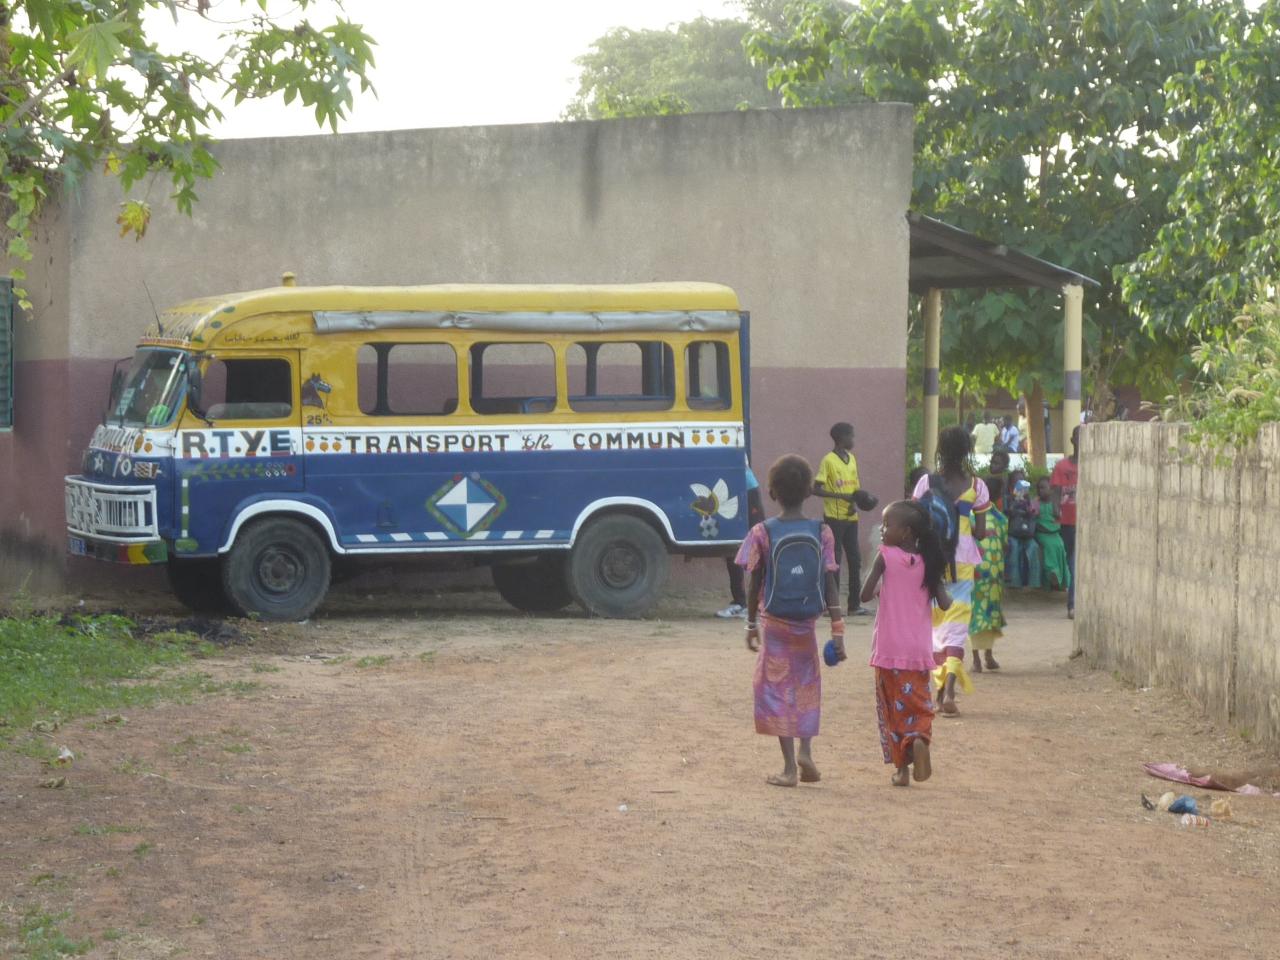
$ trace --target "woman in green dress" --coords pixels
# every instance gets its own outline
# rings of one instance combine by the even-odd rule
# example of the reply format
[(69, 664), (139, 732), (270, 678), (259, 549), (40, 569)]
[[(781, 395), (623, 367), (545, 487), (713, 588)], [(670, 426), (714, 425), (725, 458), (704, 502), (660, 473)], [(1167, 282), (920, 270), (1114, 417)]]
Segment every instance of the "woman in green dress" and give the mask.
[(1004, 477), (992, 476), (986, 481), (992, 505), (986, 515), (985, 534), (979, 543), (983, 559), (975, 571), (972, 611), (969, 631), (972, 648), (973, 673), (981, 673), (985, 669), (998, 671), (999, 665), (993, 655), (993, 645), (1002, 635), (1006, 621), (1002, 606), (1008, 526), (1008, 519), (997, 505), (1002, 501)]
[(1042, 586), (1055, 590), (1066, 590), (1071, 582), (1065, 545), (1061, 536), (1061, 526), (1052, 501), (1050, 483), (1048, 477), (1042, 477), (1037, 483), (1037, 494), (1040, 502), (1036, 538), (1041, 550)]

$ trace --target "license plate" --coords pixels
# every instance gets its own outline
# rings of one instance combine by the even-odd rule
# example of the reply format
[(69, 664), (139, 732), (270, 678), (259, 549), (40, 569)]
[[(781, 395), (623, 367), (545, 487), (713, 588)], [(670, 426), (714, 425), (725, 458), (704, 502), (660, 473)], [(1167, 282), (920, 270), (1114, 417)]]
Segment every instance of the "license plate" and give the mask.
[(74, 537), (69, 537), (68, 549), (71, 554), (79, 556), (89, 556), (86, 541), (82, 538)]

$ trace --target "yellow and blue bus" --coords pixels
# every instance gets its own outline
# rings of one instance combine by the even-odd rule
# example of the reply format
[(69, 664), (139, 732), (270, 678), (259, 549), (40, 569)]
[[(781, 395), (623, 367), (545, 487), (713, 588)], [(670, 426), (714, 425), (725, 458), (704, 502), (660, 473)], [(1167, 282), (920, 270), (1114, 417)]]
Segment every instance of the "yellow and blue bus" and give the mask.
[(501, 596), (523, 611), (556, 611), (575, 601), (592, 615), (635, 618), (652, 610), (667, 577), (669, 555), (717, 555), (731, 551), (746, 534), (748, 318), (732, 289), (709, 283), (299, 288), (287, 274), (284, 286), (188, 302), (158, 315), (131, 359), (118, 364), (107, 410), (84, 455), (81, 474), (65, 479), (69, 549), (74, 554), (127, 563), (165, 563), (176, 596), (193, 608), (296, 621), (310, 616), (326, 596), (335, 563), (437, 555), (489, 565)]

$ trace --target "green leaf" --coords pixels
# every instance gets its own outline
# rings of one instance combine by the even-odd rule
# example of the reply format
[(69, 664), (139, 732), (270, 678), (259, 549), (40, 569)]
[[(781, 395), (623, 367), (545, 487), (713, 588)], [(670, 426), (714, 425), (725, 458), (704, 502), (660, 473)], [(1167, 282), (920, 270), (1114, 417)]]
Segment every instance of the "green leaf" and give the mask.
[(123, 54), (123, 46), (120, 38), (132, 29), (131, 24), (119, 19), (115, 19), (102, 22), (92, 23), (70, 33), (66, 39), (73, 45), (67, 62), (73, 67), (78, 67), (89, 79), (100, 79), (106, 76), (107, 71)]
[(32, 259), (32, 253), (26, 238), (21, 235), (10, 237), (7, 247), (7, 254), (9, 257), (25, 261)]
[(116, 221), (120, 228), (120, 236), (124, 237), (132, 233), (136, 241), (140, 241), (145, 234), (151, 217), (151, 210), (149, 205), (142, 201), (130, 200), (121, 204), (121, 211)]

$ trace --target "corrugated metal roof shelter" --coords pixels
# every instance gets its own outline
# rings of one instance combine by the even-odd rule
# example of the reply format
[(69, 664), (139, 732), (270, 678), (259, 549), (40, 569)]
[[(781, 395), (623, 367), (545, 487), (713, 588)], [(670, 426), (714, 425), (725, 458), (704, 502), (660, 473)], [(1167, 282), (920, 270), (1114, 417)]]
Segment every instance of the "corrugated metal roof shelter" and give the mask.
[(1032, 286), (1058, 290), (1069, 284), (1100, 286), (1097, 280), (1002, 244), (983, 239), (977, 235), (916, 212), (908, 213), (910, 232), (909, 282), (911, 291), (922, 294), (931, 288), (944, 289), (1022, 287)]
[[(942, 290), (1032, 287), (1061, 291), (1064, 298), (1064, 392), (1063, 409), (1064, 443), (1072, 425), (1080, 420), (1083, 287), (1100, 287), (1097, 280), (913, 211), (907, 214), (910, 233), (909, 286), (912, 292), (925, 295), (925, 343), (923, 463), (932, 464), (937, 443), (940, 341)], [(1042, 438), (1029, 438), (1033, 460), (1042, 464), (1046, 444)]]

